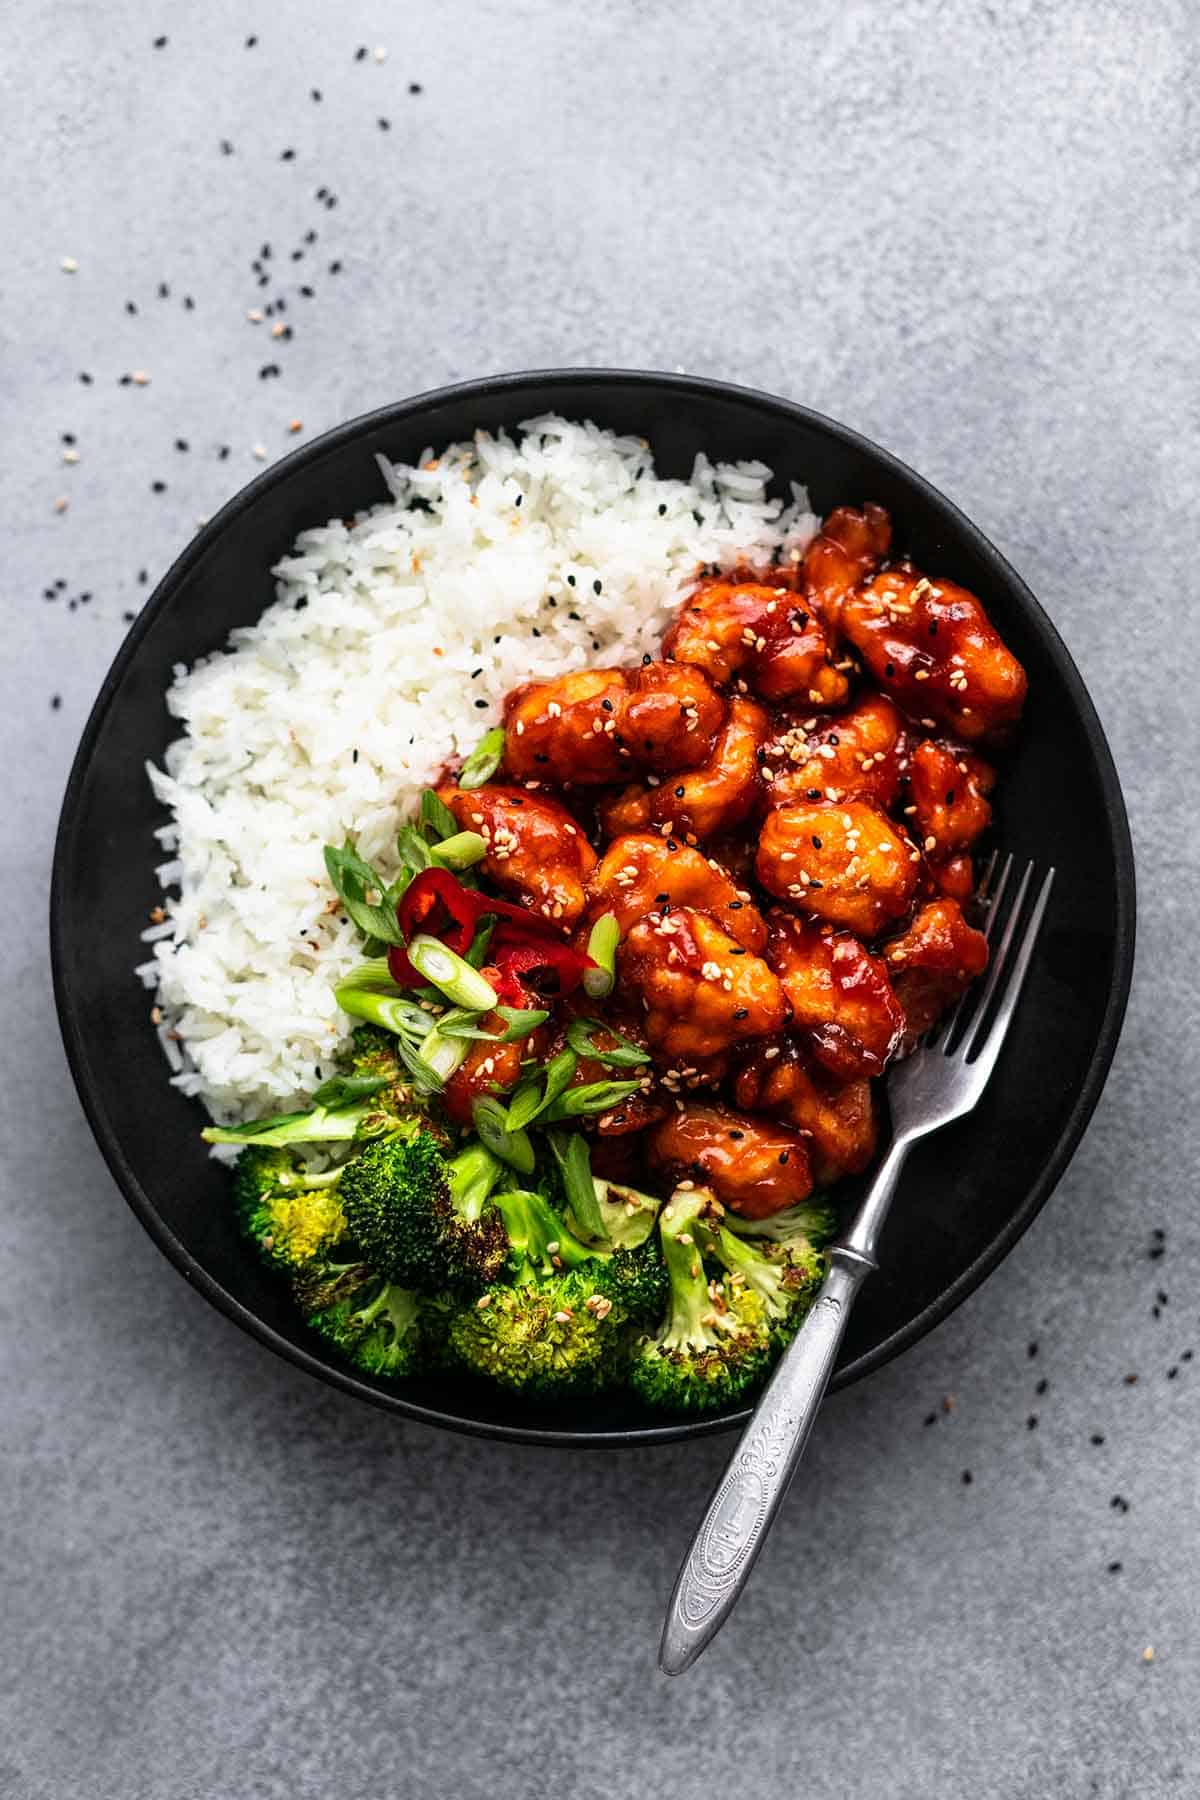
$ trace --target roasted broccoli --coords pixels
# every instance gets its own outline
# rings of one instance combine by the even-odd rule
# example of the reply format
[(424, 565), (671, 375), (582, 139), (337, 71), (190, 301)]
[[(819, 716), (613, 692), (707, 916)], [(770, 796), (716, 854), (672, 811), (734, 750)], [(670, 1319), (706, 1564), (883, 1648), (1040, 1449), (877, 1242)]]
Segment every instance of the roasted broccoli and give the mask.
[(397, 1053), (395, 1037), (378, 1027), (364, 1024), (358, 1026), (352, 1031), (349, 1042), (338, 1061), (345, 1073), (353, 1077), (385, 1078), (391, 1083), (403, 1081), (403, 1068)]
[(714, 1214), (697, 1221), (696, 1234), (705, 1254), (718, 1262), (725, 1272), (727, 1293), (736, 1294), (740, 1288), (759, 1296), (777, 1343), (787, 1341), (793, 1334), (824, 1279), (828, 1261), (823, 1251), (814, 1248), (809, 1238), (796, 1231), (779, 1241), (746, 1238), (729, 1228), (729, 1223)]
[(288, 1150), (257, 1145), (246, 1148), (238, 1158), (234, 1175), (234, 1198), (237, 1215), (244, 1232), (256, 1243), (268, 1261), (287, 1270), (301, 1268), (336, 1245), (346, 1235), (346, 1221), (336, 1185), (325, 1176), (311, 1176)]
[(309, 1325), (351, 1362), (368, 1373), (398, 1377), (413, 1373), (426, 1356), (426, 1328), (421, 1297), (360, 1264), (326, 1265), (320, 1272), (310, 1271), (295, 1286)]
[(727, 1227), (741, 1237), (763, 1240), (765, 1245), (770, 1244), (781, 1246), (797, 1245), (812, 1250), (822, 1249), (836, 1234), (838, 1220), (835, 1209), (823, 1201), (813, 1198), (761, 1219), (745, 1218), (732, 1213), (726, 1215), (724, 1222)]
[(500, 1277), (508, 1252), (508, 1238), (501, 1215), (487, 1202), (503, 1166), (482, 1144), (474, 1141), (448, 1160), (431, 1134), (422, 1131), (410, 1139), (394, 1135), (369, 1144), (348, 1163), (338, 1190), (349, 1228), (370, 1264), (391, 1279), (430, 1294), (448, 1290), (475, 1292)]
[(512, 1283), (490, 1287), (458, 1315), (451, 1328), (450, 1343), (455, 1359), (469, 1370), (532, 1398), (549, 1399), (595, 1391), (611, 1379), (620, 1367), (628, 1313), (609, 1291), (605, 1281), (607, 1258), (594, 1256), (568, 1229), (541, 1194), (511, 1188), (494, 1195), (511, 1244), (507, 1271)]
[(760, 1296), (747, 1287), (711, 1283), (705, 1271), (699, 1241), (702, 1216), (712, 1199), (707, 1190), (678, 1190), (660, 1215), (659, 1230), (670, 1282), (670, 1297), (666, 1317), (656, 1336), (643, 1339), (631, 1361), (629, 1377), (634, 1390), (650, 1405), (678, 1412), (704, 1411), (735, 1400), (764, 1374), (770, 1362), (771, 1324)]

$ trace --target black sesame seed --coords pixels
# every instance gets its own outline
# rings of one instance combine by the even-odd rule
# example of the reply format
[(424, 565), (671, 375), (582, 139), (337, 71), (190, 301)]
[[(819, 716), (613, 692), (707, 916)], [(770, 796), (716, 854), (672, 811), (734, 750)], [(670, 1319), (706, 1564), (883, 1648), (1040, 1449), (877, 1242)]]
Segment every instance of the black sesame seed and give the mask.
[(258, 39), (256, 35), (249, 35), (245, 41), (245, 46), (247, 49), (255, 47), (258, 43)]
[(195, 302), (193, 297), (189, 295), (184, 295), (183, 304), (185, 310), (191, 311), (195, 309)]
[(923, 1422), (923, 1427), (929, 1427), (936, 1424), (938, 1416), (936, 1412), (931, 1412), (924, 1417)]
[(231, 453), (231, 447), (227, 445), (221, 445), (218, 450), (218, 460), (226, 460)]
[(381, 115), (377, 120), (378, 128), (383, 131), (390, 131), (391, 127), (391, 123), (389, 119)]
[(163, 35), (153, 39), (153, 46), (156, 50), (167, 46), (168, 40), (167, 36)]
[(52, 710), (59, 710), (62, 704), (61, 695), (57, 693), (51, 696), (50, 705)]
[(220, 150), (222, 155), (229, 156), (234, 153), (234, 147), (231, 141), (223, 138), (220, 142)]
[(341, 271), (343, 265), (340, 260), (335, 260), (329, 264), (328, 272), (332, 275), (335, 275)]
[(733, 1017), (735, 1021), (748, 1017), (748, 1008), (740, 1008), (735, 1010)]
[(1178, 1376), (1179, 1370), (1177, 1365), (1172, 1365), (1167, 1371), (1167, 1380), (1173, 1380)]
[(962, 1470), (961, 1480), (963, 1485), (967, 1486), (972, 1484), (973, 1478), (972, 1472), (968, 1469)]
[(408, 86), (408, 91), (410, 95), (418, 95), (422, 93), (423, 89), (421, 83), (411, 82)]
[(819, 851), (823, 848), (821, 839), (818, 835), (814, 834), (811, 837), (811, 841), (813, 848)]
[(186, 439), (180, 438), (176, 438), (174, 445), (177, 452), (185, 453), (189, 451), (189, 445)]
[(1028, 1430), (1034, 1430), (1038, 1425), (1039, 1421), (1037, 1413), (1032, 1413), (1027, 1416), (1026, 1425)]
[(359, 46), (354, 53), (354, 61), (360, 62), (366, 59), (368, 49), (364, 46)]
[(790, 1151), (785, 1149), (779, 1153), (777, 1160), (778, 1164), (782, 1166), (786, 1166), (790, 1159)]
[(163, 298), (169, 297), (169, 285), (165, 281), (159, 283), (157, 290), (158, 297)]
[(89, 373), (85, 371), (81, 371), (78, 376), (78, 380), (85, 385), (91, 385), (93, 382), (93, 376)]
[(1045, 1394), (1048, 1388), (1048, 1378), (1042, 1378), (1036, 1383), (1035, 1392), (1040, 1396)]
[(727, 1136), (733, 1141), (742, 1141), (746, 1135), (743, 1131), (736, 1129), (730, 1129)]
[(125, 311), (130, 315), (136, 315), (138, 311), (137, 304), (130, 300), (125, 303)]
[(1107, 1572), (1111, 1574), (1122, 1572), (1123, 1564), (1118, 1559), (1107, 1563)]
[(488, 702), (483, 699), (476, 699), (474, 704), (477, 709), (486, 709)]
[(894, 676), (895, 672), (895, 667), (893, 663), (889, 662), (885, 666), (885, 677), (890, 678)]
[(1038, 1353), (1038, 1344), (1036, 1340), (1030, 1342), (1027, 1346), (1027, 1356), (1031, 1359), (1036, 1357)]
[(166, 483), (160, 480), (156, 480), (151, 483), (151, 490), (156, 493), (161, 493), (166, 491)]
[(598, 578), (593, 580), (593, 591), (595, 595), (600, 595), (602, 591), (602, 581)]
[(614, 710), (612, 702), (606, 698), (601, 701), (603, 711), (610, 713)]
[(322, 99), (322, 95), (321, 90), (314, 88), (310, 90), (310, 97), (314, 103), (320, 103)]

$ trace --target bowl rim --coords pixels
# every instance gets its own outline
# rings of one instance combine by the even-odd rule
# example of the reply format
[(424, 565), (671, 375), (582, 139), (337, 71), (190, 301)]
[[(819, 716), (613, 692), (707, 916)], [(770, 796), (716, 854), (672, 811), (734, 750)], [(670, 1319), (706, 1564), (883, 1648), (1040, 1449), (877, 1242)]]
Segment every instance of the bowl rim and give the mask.
[(114, 657), (87, 719), (71, 766), (56, 832), (49, 905), (51, 963), (55, 999), (67, 1060), (86, 1118), (111, 1174), (141, 1225), (186, 1280), (228, 1318), (286, 1360), (343, 1392), (408, 1419), (475, 1437), (551, 1447), (649, 1447), (730, 1430), (748, 1421), (752, 1407), (719, 1416), (591, 1431), (487, 1422), (377, 1388), (289, 1340), (222, 1287), (177, 1239), (138, 1180), (100, 1103), (88, 1063), (85, 1034), (66, 979), (65, 865), (80, 819), (80, 797), (99, 734), (125, 675), (153, 623), (229, 523), (304, 464), (316, 462), (360, 436), (383, 429), (446, 402), (516, 393), (530, 384), (567, 384), (585, 396), (588, 389), (618, 383), (637, 389), (672, 390), (699, 399), (729, 398), (793, 419), (872, 456), (950, 518), (1004, 585), (1011, 587), (1050, 641), (1097, 767), (1113, 844), (1115, 900), (1114, 975), (1091, 1063), (1046, 1163), (1021, 1204), (977, 1258), (907, 1324), (837, 1371), (830, 1387), (847, 1387), (908, 1349), (959, 1306), (1007, 1255), (1047, 1201), (1080, 1141), (1103, 1089), (1120, 1034), (1133, 972), (1136, 919), (1136, 879), (1131, 835), (1119, 778), (1101, 722), (1078, 668), (1053, 623), (1025, 582), (979, 528), (932, 483), (865, 435), (820, 412), (762, 389), (685, 373), (635, 369), (570, 367), (526, 370), (480, 377), (440, 386), (355, 416), (285, 455), (236, 492), (187, 544), (154, 588)]

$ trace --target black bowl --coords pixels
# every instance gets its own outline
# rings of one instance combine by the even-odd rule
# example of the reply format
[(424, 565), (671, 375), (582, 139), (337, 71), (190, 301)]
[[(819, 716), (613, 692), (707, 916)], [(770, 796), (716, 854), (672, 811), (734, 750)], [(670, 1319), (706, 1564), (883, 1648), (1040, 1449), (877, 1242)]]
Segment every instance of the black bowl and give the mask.
[(67, 1052), (84, 1107), (105, 1158), (139, 1219), (187, 1279), (239, 1324), (293, 1362), (351, 1393), (408, 1417), (483, 1435), (562, 1444), (656, 1442), (721, 1429), (748, 1416), (735, 1409), (698, 1421), (662, 1423), (619, 1395), (542, 1414), (476, 1385), (430, 1380), (395, 1387), (346, 1370), (303, 1326), (288, 1297), (234, 1230), (225, 1173), (204, 1152), (198, 1108), (171, 1087), (133, 966), (146, 955), (138, 936), (156, 896), (154, 826), (163, 820), (142, 770), (178, 731), (162, 703), (173, 666), (221, 646), (231, 628), (255, 621), (274, 596), (269, 570), (301, 529), (384, 496), (372, 453), (412, 460), (421, 450), (553, 410), (650, 439), (662, 473), (686, 476), (698, 449), (719, 460), (759, 459), (808, 486), (816, 510), (871, 498), (890, 508), (900, 543), (923, 568), (974, 589), (1029, 672), (1030, 700), (1019, 740), (1004, 767), (998, 812), (1001, 843), (1059, 869), (1051, 912), (1006, 1051), (978, 1110), (912, 1154), (885, 1241), (882, 1269), (863, 1291), (835, 1381), (840, 1386), (877, 1367), (917, 1340), (976, 1287), (1024, 1231), (1059, 1179), (1098, 1099), (1120, 1031), (1134, 955), (1134, 870), (1124, 803), (1101, 725), (1070, 656), (1036, 600), (996, 550), (958, 510), (906, 466), (843, 426), (776, 397), (691, 377), (571, 370), (508, 376), (446, 388), (356, 419), (299, 450), (257, 478), (205, 527), (160, 583), (120, 650), (88, 721), (67, 787), (58, 836), (50, 906), (56, 996)]

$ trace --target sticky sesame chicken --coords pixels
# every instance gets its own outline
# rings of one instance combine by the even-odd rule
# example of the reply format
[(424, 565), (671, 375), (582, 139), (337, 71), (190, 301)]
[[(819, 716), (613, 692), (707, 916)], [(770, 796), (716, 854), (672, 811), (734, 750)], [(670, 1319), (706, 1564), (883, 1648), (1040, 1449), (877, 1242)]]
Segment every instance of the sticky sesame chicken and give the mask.
[(768, 786), (773, 805), (793, 799), (869, 800), (886, 810), (895, 802), (905, 764), (907, 736), (900, 713), (885, 695), (868, 693), (846, 712), (826, 717), (809, 717), (787, 722), (766, 745), (766, 761), (770, 771)]
[(998, 737), (1020, 717), (1027, 687), (1025, 671), (995, 631), (978, 599), (966, 589), (946, 580), (932, 581), (907, 564), (883, 570), (845, 600), (841, 616), (842, 631), (861, 655), (871, 675), (912, 719), (941, 722), (967, 742)]
[(926, 739), (917, 745), (910, 757), (908, 775), (915, 833), (929, 855), (947, 857), (970, 846), (988, 828), (992, 810), (986, 798), (994, 785), (995, 775), (991, 766), (967, 750)]
[(928, 1030), (988, 964), (988, 945), (983, 934), (969, 925), (957, 900), (945, 898), (924, 904), (904, 933), (886, 943), (883, 953), (897, 997), (905, 1011), (908, 1040), (912, 1041)]
[(789, 1030), (803, 1040), (814, 1059), (842, 1081), (880, 1074), (901, 1043), (905, 1028), (905, 1014), (893, 991), (885, 963), (871, 954), (852, 933), (817, 926), (779, 908), (767, 914), (769, 936), (764, 958), (779, 977), (792, 1014)]
[(512, 778), (561, 785), (594, 785), (620, 783), (641, 770), (666, 774), (700, 765), (707, 759), (726, 715), (726, 705), (701, 670), (653, 661), (632, 671), (618, 669), (582, 671), (515, 688), (505, 702), (505, 768)]
[(790, 586), (718, 578), (702, 583), (684, 604), (676, 620), (664, 637), (663, 656), (703, 669), (717, 686), (727, 685), (740, 675), (761, 698), (777, 702), (791, 700), (815, 707), (840, 706), (850, 689), (845, 672), (836, 667), (832, 645), (811, 608), (801, 602)]
[(757, 807), (765, 790), (759, 771), (760, 751), (770, 731), (770, 716), (762, 706), (741, 697), (732, 699), (726, 723), (718, 735), (708, 760), (697, 768), (657, 781), (655, 785), (635, 784), (600, 803), (597, 815), (607, 835), (657, 828), (676, 834), (689, 843), (701, 842), (739, 827)]
[(529, 907), (532, 913), (565, 930), (573, 927), (584, 910), (586, 882), (598, 860), (581, 827), (564, 805), (548, 796), (519, 788), (490, 784), (468, 791), (446, 783), (437, 792), (462, 829), (475, 831), (484, 837), (489, 849), (479, 868), (502, 893)]
[(840, 804), (803, 801), (780, 806), (768, 814), (761, 831), (756, 862), (758, 881), (779, 899), (868, 939), (907, 913), (917, 886), (919, 856), (907, 839), (878, 808), (859, 800)]
[(812, 1188), (808, 1141), (795, 1130), (718, 1105), (689, 1105), (650, 1132), (648, 1146), (651, 1163), (670, 1181), (689, 1180), (710, 1185), (722, 1205), (748, 1218), (763, 1218), (805, 1200)]
[(761, 951), (768, 934), (761, 914), (746, 893), (699, 851), (662, 836), (631, 834), (616, 838), (609, 846), (589, 882), (588, 924), (607, 911), (615, 914), (622, 937), (647, 914), (670, 914), (675, 907), (690, 907), (707, 912), (736, 943), (751, 951)]
[(879, 567), (891, 545), (891, 521), (883, 507), (869, 503), (860, 511), (848, 506), (836, 508), (825, 520), (820, 531), (808, 547), (803, 560), (804, 595), (833, 637), (840, 635), (842, 606), (849, 593)]
[(867, 1078), (841, 1082), (819, 1067), (808, 1065), (793, 1041), (778, 1045), (755, 1046), (742, 1063), (734, 1086), (738, 1105), (769, 1114), (793, 1127), (809, 1143), (814, 1179), (822, 1185), (863, 1170), (873, 1157), (877, 1140), (877, 1122), (871, 1086)]
[(689, 908), (680, 908), (665, 916), (650, 916), (637, 921), (620, 947), (617, 960), (618, 979), (624, 992), (644, 1005), (646, 1038), (653, 1050), (667, 1058), (702, 1058), (719, 1054), (732, 1044), (780, 1030), (789, 1013), (779, 981), (765, 962), (731, 939), (709, 915)]
[[(554, 1015), (533, 1037), (504, 1047), (475, 1044), (445, 1090), (449, 1117), (464, 1123), (478, 1094), (510, 1091), (564, 1044), (571, 1018), (607, 1021), (648, 1050), (650, 1062), (614, 1070), (595, 1054), (578, 1053), (571, 1088), (631, 1078), (639, 1087), (587, 1122), (595, 1171), (659, 1190), (677, 1179), (711, 1184), (724, 1205), (759, 1218), (869, 1164), (877, 1146), (876, 1082), (987, 965), (987, 943), (962, 912), (975, 884), (971, 850), (990, 823), (994, 772), (979, 748), (1002, 741), (1021, 713), (1026, 677), (972, 593), (890, 557), (892, 524), (881, 506), (836, 508), (797, 564), (717, 576), (703, 571), (664, 637), (660, 661), (575, 672), (515, 688), (506, 701), (503, 773), (471, 792), (447, 781), (440, 794), (461, 827), (481, 832), (488, 846), (478, 874), (554, 932), (562, 986), (551, 999), (529, 992)], [(519, 976), (521, 920), (500, 918), (493, 957)]]

